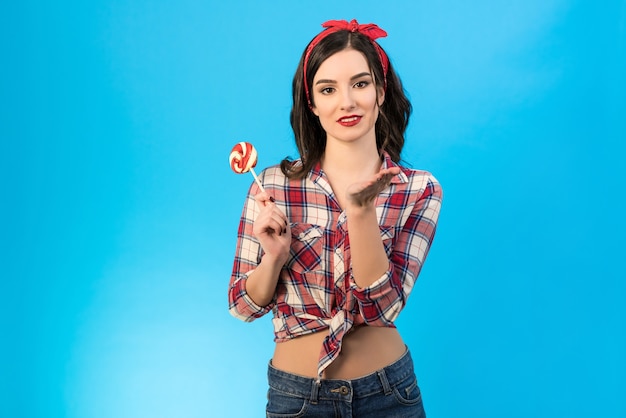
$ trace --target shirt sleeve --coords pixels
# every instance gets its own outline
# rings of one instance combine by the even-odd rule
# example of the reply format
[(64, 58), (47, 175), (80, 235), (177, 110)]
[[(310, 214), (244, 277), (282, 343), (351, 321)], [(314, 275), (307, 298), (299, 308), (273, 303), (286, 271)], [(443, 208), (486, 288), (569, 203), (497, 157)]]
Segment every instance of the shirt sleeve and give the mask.
[(254, 196), (259, 190), (256, 184), (252, 183), (245, 201), (238, 229), (237, 243), (230, 283), (228, 294), (229, 310), (232, 315), (237, 318), (246, 322), (250, 322), (266, 314), (273, 308), (274, 302), (264, 307), (258, 305), (251, 299), (246, 290), (246, 282), (248, 277), (260, 263), (262, 255), (262, 249), (259, 242), (255, 237), (252, 231), (255, 218), (257, 214)]
[(416, 281), (432, 243), (435, 233), (443, 195), (441, 186), (433, 176), (429, 175), (422, 193), (415, 203), (407, 219), (394, 242), (389, 262), (389, 268), (383, 276), (366, 288), (360, 288), (353, 282), (351, 286), (363, 317), (366, 324), (377, 326), (392, 326), (394, 322), (405, 305), (408, 297)]

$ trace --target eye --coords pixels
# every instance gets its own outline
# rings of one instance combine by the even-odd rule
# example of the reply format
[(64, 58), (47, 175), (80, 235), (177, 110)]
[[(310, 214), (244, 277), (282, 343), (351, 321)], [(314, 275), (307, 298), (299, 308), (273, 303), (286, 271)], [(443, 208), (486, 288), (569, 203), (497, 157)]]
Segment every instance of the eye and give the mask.
[(335, 89), (332, 87), (325, 87), (319, 90), (321, 94), (327, 95), (333, 93)]
[(370, 83), (369, 81), (360, 81), (356, 83), (355, 83), (354, 87), (359, 88), (364, 88), (371, 84)]

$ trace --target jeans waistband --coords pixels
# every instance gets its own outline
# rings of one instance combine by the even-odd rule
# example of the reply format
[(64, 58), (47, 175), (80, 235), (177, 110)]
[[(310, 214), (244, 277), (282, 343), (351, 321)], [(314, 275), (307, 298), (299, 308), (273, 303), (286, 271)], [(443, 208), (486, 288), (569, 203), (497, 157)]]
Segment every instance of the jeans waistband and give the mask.
[(332, 379), (317, 379), (290, 373), (276, 369), (270, 364), (268, 368), (268, 381), (271, 388), (296, 396), (310, 398), (312, 402), (322, 399), (348, 399), (365, 397), (375, 393), (383, 392), (386, 394), (391, 393), (391, 387), (414, 375), (413, 362), (408, 348), (403, 356), (395, 362), (366, 376), (350, 380)]

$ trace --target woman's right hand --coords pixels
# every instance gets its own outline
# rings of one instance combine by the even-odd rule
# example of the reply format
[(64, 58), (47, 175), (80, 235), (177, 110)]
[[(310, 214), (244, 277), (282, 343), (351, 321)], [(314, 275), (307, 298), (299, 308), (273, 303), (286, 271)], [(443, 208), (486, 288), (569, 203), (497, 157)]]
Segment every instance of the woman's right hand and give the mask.
[(265, 254), (264, 257), (269, 257), (275, 262), (282, 266), (288, 260), (291, 241), (291, 234), (289, 222), (286, 216), (275, 203), (273, 198), (266, 192), (260, 192), (255, 197), (259, 212), (253, 226), (253, 232), (259, 241)]

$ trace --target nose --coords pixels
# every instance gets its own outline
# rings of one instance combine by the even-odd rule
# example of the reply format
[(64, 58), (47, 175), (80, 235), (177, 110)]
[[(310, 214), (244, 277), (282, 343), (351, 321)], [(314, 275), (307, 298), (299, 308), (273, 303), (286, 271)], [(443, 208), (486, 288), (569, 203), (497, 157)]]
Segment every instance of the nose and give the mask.
[(355, 108), (356, 107), (354, 98), (351, 89), (346, 89), (348, 90), (344, 90), (343, 94), (341, 96), (341, 109), (344, 110), (350, 110)]

